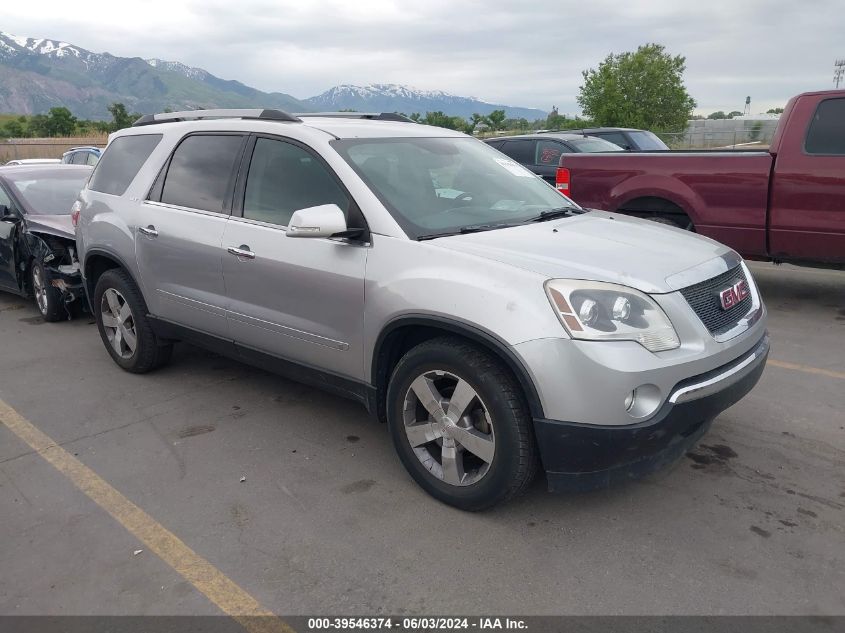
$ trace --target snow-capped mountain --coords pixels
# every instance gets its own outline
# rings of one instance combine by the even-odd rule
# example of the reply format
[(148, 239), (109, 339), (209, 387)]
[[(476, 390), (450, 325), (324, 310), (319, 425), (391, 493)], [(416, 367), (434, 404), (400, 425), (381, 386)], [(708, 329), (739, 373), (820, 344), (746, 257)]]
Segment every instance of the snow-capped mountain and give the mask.
[(168, 61), (155, 58), (144, 60), (152, 67), (177, 73), (191, 79), (205, 80), (211, 74), (202, 69), (188, 66), (178, 61)]
[(70, 43), (52, 39), (18, 36), (0, 31), (0, 112), (28, 114), (44, 113), (53, 107), (66, 107), (81, 118), (109, 119), (108, 106), (115, 102), (122, 102), (129, 111), (143, 113), (202, 108), (276, 108), (296, 112), (352, 109), (362, 111), (421, 113), (440, 111), (449, 115), (469, 118), (473, 113), (486, 114), (496, 109), (505, 109), (507, 117), (544, 118), (547, 114), (539, 110), (487, 103), (473, 97), (463, 97), (436, 90), (421, 90), (397, 84), (341, 85), (302, 102), (282, 92), (265, 93), (234, 80), (224, 80), (203, 69), (189, 66), (179, 61), (168, 61), (158, 58), (120, 57), (105, 53), (95, 53)]
[(515, 118), (524, 117), (530, 120), (546, 117), (546, 113), (540, 110), (488, 103), (473, 97), (463, 97), (436, 90), (423, 90), (396, 84), (373, 84), (361, 86), (347, 84), (334, 87), (319, 95), (305, 100), (316, 110), (333, 110), (352, 109), (360, 111), (395, 111), (409, 114), (417, 112), (423, 115), (427, 112), (440, 111), (453, 116), (470, 117), (473, 113), (486, 114), (497, 109), (505, 109), (506, 116)]
[(107, 108), (111, 103), (122, 102), (129, 111), (148, 113), (171, 109), (267, 107), (295, 111), (310, 110), (303, 102), (283, 93), (265, 93), (235, 81), (223, 80), (201, 69), (193, 68), (179, 62), (120, 57), (105, 53), (95, 53), (69, 43), (51, 39), (26, 37), (0, 32), (0, 111), (29, 114), (44, 113), (52, 107), (65, 106), (81, 118), (110, 119)]

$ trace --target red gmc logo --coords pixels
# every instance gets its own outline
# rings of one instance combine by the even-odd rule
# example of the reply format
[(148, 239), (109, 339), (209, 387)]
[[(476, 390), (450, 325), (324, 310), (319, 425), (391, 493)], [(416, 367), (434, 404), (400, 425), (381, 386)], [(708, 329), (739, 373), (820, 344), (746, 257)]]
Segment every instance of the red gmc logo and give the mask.
[(723, 310), (729, 310), (750, 295), (750, 288), (745, 280), (740, 280), (731, 287), (730, 287), (719, 292), (720, 303)]

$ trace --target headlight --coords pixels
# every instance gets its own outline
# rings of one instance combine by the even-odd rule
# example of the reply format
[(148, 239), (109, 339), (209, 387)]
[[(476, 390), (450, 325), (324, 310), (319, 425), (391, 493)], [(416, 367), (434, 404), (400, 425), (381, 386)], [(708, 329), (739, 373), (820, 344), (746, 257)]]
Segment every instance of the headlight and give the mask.
[(680, 346), (679, 338), (667, 316), (654, 300), (645, 294), (631, 288), (616, 284), (576, 280), (556, 279), (546, 282), (545, 286), (548, 297), (560, 320), (573, 339), (590, 340), (628, 340), (637, 342), (650, 351), (655, 352), (674, 349)]

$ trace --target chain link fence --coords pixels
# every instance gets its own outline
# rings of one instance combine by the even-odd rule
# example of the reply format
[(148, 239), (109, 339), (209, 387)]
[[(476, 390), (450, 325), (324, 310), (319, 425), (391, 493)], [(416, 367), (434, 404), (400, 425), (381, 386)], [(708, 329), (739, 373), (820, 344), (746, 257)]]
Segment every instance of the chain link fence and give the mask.
[(90, 146), (105, 147), (107, 140), (107, 135), (99, 136), (50, 138), (40, 138), (10, 139), (0, 140), (0, 165), (12, 160), (42, 158), (53, 158), (60, 159), (63, 153), (73, 147), (84, 146)]

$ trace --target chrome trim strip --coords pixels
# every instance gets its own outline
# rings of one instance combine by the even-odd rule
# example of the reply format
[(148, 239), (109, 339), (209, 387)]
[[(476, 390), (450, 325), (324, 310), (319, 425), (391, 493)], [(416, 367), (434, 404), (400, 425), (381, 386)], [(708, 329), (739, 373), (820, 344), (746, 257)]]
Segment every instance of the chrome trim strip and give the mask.
[(738, 382), (754, 370), (767, 356), (769, 349), (769, 338), (766, 334), (762, 341), (740, 362), (716, 376), (700, 382), (680, 388), (671, 394), (668, 401), (673, 404), (687, 402), (712, 395)]
[(315, 334), (240, 313), (229, 310), (227, 312), (227, 318), (234, 321), (270, 332), (286, 336), (307, 342), (342, 351), (348, 351), (350, 347), (348, 343), (332, 339)]

